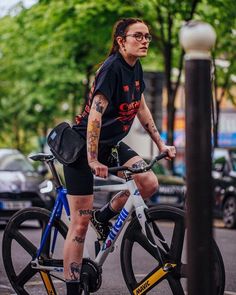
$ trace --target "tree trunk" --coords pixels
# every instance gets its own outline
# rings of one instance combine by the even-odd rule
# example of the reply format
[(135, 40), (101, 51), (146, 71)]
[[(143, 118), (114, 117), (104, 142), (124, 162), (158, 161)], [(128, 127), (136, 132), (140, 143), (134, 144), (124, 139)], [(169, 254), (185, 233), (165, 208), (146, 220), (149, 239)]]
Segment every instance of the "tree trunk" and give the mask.
[[(213, 112), (212, 117), (213, 115), (213, 131), (214, 147), (218, 147), (219, 145), (219, 121), (221, 104), (223, 100), (226, 90), (229, 84), (230, 72), (230, 71), (227, 72), (225, 76), (224, 83), (223, 83), (221, 92), (219, 95), (219, 91), (217, 91), (219, 86), (218, 83), (218, 78), (215, 61), (215, 55), (213, 51), (213, 56), (214, 76), (214, 97), (212, 112)], [(215, 105), (215, 110), (214, 107), (214, 103)], [(215, 111), (215, 115), (214, 113)]]
[(86, 70), (86, 81), (84, 93), (84, 103), (86, 104), (88, 96), (90, 91), (90, 87), (91, 77), (93, 67), (92, 66), (88, 66)]
[(216, 113), (215, 120), (214, 135), (214, 147), (218, 147), (219, 145), (219, 125), (220, 109), (220, 104), (221, 102), (217, 100), (216, 103)]
[[(172, 54), (172, 47), (170, 43), (169, 43), (165, 45), (165, 53), (164, 51), (165, 57), (165, 77), (166, 81), (167, 97), (168, 101), (167, 102), (167, 145), (173, 145), (174, 143), (174, 123), (175, 113), (174, 98), (173, 93), (174, 95), (171, 79), (171, 74)], [(172, 172), (174, 168), (174, 161), (170, 161), (169, 164), (169, 170), (170, 168)]]
[(73, 95), (72, 104), (72, 111), (71, 115), (72, 115), (71, 121), (74, 122), (76, 114), (77, 99), (76, 90)]
[(14, 123), (13, 127), (15, 138), (15, 148), (19, 150), (21, 150), (20, 141), (20, 132), (18, 120), (18, 116), (16, 115), (15, 115), (15, 119), (13, 125)]

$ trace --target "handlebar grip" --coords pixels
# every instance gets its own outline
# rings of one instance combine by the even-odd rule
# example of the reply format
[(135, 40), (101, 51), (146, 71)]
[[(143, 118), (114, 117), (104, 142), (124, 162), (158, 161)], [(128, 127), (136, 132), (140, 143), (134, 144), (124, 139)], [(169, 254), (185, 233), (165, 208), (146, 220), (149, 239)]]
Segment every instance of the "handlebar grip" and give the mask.
[(166, 152), (168, 151), (164, 152), (159, 155), (155, 158), (155, 161), (158, 161), (168, 156), (168, 152)]
[(125, 166), (119, 166), (117, 167), (112, 167), (108, 168), (108, 172), (111, 173), (115, 173), (121, 171), (126, 171), (130, 169), (129, 167)]
[[(108, 172), (111, 173), (116, 173), (120, 171), (129, 171), (133, 173), (140, 173), (145, 171), (145, 169), (141, 168), (133, 168), (125, 166), (119, 166), (117, 167), (112, 167), (108, 168)], [(161, 154), (153, 159), (150, 164), (145, 168), (147, 168), (146, 171), (150, 169), (154, 164), (156, 162), (168, 156), (168, 152), (165, 152)]]

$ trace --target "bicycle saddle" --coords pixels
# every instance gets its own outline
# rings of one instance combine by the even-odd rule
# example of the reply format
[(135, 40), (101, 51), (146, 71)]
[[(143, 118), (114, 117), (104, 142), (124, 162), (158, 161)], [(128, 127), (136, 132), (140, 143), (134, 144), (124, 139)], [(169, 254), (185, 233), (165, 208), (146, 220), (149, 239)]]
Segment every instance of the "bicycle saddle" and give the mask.
[(39, 154), (34, 154), (29, 156), (30, 159), (34, 161), (47, 161), (55, 159), (55, 158), (52, 154), (38, 153)]

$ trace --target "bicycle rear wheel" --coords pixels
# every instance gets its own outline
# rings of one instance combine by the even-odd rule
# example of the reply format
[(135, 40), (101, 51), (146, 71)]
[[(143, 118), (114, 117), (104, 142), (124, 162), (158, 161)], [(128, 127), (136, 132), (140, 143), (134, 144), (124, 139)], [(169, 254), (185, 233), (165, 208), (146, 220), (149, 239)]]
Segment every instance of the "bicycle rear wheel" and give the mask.
[[(169, 294), (180, 295), (184, 295), (187, 288), (187, 277), (186, 241), (186, 233), (184, 212), (177, 208), (164, 206), (147, 209), (148, 223), (152, 225), (155, 233), (155, 241), (161, 253), (166, 266), (173, 269), (169, 272), (164, 272), (155, 257), (155, 252), (142, 231), (137, 217), (134, 218), (126, 229), (122, 242), (120, 255), (122, 271), (126, 284), (131, 294), (160, 294), (165, 295)], [(225, 274), (223, 261), (219, 250), (214, 240), (213, 242), (214, 264), (214, 275), (215, 285), (217, 290), (215, 295), (224, 295)], [(159, 242), (164, 239), (168, 244)]]
[[(19, 211), (11, 218), (6, 227), (3, 235), (2, 248), (3, 263), (9, 280), (16, 293), (22, 295), (28, 295), (36, 292), (39, 294), (57, 294), (54, 285), (57, 284), (57, 291), (61, 295), (60, 288), (64, 288), (63, 277), (48, 270), (44, 270), (47, 266), (62, 267), (63, 265), (61, 249), (67, 234), (67, 226), (60, 220), (55, 219), (39, 260), (42, 269), (38, 269), (32, 268), (31, 262), (35, 257), (41, 241), (44, 230), (49, 220), (51, 214), (48, 210), (40, 208), (33, 207)], [(53, 255), (50, 254), (51, 239), (55, 230), (58, 231), (56, 246)]]

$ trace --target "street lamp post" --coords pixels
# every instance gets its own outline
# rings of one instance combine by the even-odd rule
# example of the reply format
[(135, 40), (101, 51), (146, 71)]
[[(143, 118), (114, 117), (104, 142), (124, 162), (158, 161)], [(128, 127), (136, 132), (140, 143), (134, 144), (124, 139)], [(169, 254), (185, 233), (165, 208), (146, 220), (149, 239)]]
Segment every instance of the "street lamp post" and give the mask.
[(185, 50), (185, 88), (186, 110), (186, 170), (187, 192), (187, 226), (188, 230), (187, 241), (188, 279), (188, 295), (205, 295), (214, 294), (213, 275), (212, 231), (212, 199), (211, 160), (211, 81), (210, 77), (211, 71), (211, 56), (210, 51), (214, 45), (216, 36), (212, 27), (208, 24), (196, 21), (191, 21), (182, 27), (180, 34), (180, 40), (181, 44)]

